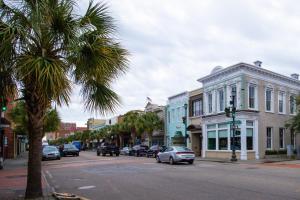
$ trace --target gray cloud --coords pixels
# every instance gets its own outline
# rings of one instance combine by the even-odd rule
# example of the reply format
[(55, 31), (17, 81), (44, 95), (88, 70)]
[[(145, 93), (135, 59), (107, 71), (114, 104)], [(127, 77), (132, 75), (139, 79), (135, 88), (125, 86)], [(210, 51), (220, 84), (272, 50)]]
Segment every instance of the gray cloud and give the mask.
[[(214, 0), (208, 1), (186, 0), (153, 0), (149, 1), (135, 0), (112, 0), (108, 2), (111, 15), (116, 19), (116, 23), (119, 28), (119, 40), (131, 52), (130, 61), (130, 69), (127, 74), (116, 81), (113, 86), (117, 93), (122, 97), (123, 103), (116, 114), (121, 114), (132, 109), (142, 109), (145, 105), (147, 96), (151, 97), (155, 103), (166, 104), (167, 97), (182, 91), (194, 89), (202, 86), (195, 80), (210, 73), (211, 69), (217, 65), (226, 66), (234, 64), (241, 61), (251, 63), (258, 59), (263, 61), (263, 67), (287, 75), (295, 72), (299, 73), (300, 61), (300, 41), (298, 37), (300, 33), (300, 2), (289, 0), (285, 1), (273, 0), (262, 1), (258, 0), (244, 1), (235, 0), (223, 1)], [(73, 95), (73, 100), (69, 108), (63, 107), (60, 112), (64, 121), (75, 121), (81, 124), (90, 116), (101, 117), (85, 112), (78, 94), (79, 88), (75, 87)], [(81, 13), (87, 6), (88, 0), (81, 0), (78, 9)], [(114, 115), (110, 113), (107, 117)]]

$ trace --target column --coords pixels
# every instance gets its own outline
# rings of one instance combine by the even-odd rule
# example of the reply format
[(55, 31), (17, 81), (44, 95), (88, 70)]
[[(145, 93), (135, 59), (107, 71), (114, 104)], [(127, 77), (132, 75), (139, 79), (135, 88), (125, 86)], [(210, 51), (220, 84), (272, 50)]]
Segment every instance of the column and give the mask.
[(240, 159), (243, 160), (247, 160), (247, 143), (246, 136), (247, 138), (246, 125), (246, 120), (244, 119), (240, 121), (243, 123), (240, 125), (241, 133), (241, 150)]
[(205, 158), (206, 157), (205, 153), (206, 155), (207, 143), (207, 135), (206, 126), (204, 122), (202, 125), (202, 148), (201, 155), (202, 153), (202, 158)]

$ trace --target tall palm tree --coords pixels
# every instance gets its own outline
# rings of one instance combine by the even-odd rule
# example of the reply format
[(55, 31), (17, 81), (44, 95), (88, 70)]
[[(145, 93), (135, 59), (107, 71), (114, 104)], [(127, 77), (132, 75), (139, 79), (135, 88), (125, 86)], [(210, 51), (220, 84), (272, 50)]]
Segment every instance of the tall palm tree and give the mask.
[(41, 166), (41, 143), (43, 132), (44, 117), (49, 106), (53, 101), (58, 105), (69, 103), (73, 84), (81, 85), (81, 94), (87, 110), (101, 112), (114, 111), (119, 102), (119, 97), (111, 88), (112, 82), (127, 70), (127, 58), (128, 52), (117, 42), (115, 34), (116, 29), (112, 18), (108, 15), (106, 5), (90, 1), (89, 5), (85, 14), (81, 16), (74, 12), (75, 0), (0, 0), (0, 71), (6, 80), (1, 87), (1, 94), (9, 97), (17, 87), (25, 101), (28, 118), (29, 147), (28, 172), (26, 198), (42, 197)]
[(144, 129), (145, 131), (148, 135), (149, 140), (149, 144), (152, 144), (152, 135), (154, 131), (158, 131), (162, 129), (163, 127), (163, 123), (162, 121), (157, 114), (158, 113), (151, 112), (147, 112), (142, 116), (144, 123)]
[(133, 145), (134, 145), (136, 141), (136, 137), (137, 137), (141, 130), (140, 126), (138, 125), (140, 121), (139, 120), (140, 115), (141, 117), (142, 112), (140, 111), (130, 111), (124, 115), (124, 118), (122, 122), (122, 128), (128, 132), (132, 133), (131, 134), (131, 138)]

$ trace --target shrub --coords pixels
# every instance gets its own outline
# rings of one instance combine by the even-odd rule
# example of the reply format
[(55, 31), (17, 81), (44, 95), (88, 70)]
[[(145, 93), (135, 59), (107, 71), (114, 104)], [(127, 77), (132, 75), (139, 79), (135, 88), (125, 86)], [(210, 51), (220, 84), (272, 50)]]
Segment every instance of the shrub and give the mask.
[(265, 155), (277, 155), (278, 152), (275, 150), (266, 150), (265, 153)]

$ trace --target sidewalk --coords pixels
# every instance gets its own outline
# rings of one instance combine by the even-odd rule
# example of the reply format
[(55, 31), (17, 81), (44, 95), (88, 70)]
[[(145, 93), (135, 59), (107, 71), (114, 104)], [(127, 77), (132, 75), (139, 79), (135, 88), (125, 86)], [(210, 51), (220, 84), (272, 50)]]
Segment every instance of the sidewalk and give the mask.
[(277, 163), (293, 161), (297, 162), (298, 161), (300, 164), (300, 160), (292, 160), (287, 158), (270, 158), (266, 159), (250, 160), (239, 160), (236, 162), (231, 162), (230, 159), (214, 158), (208, 158), (196, 157), (195, 160), (198, 161), (214, 162), (225, 163), (229, 163), (246, 164), (256, 164), (273, 163)]
[[(26, 187), (27, 175), (27, 167), (28, 153), (26, 152), (18, 156), (17, 158), (13, 159), (9, 159), (5, 160), (4, 165), (4, 169), (0, 171), (0, 199), (2, 200), (23, 199), (24, 199)], [(50, 188), (46, 185), (46, 180), (42, 177), (43, 190), (45, 198), (42, 199), (52, 199), (50, 196)]]

